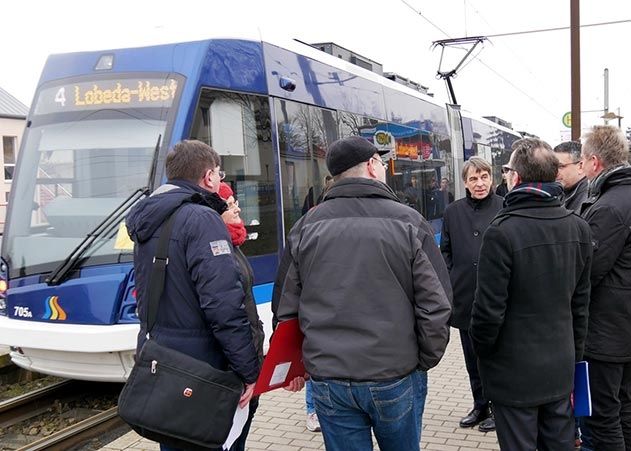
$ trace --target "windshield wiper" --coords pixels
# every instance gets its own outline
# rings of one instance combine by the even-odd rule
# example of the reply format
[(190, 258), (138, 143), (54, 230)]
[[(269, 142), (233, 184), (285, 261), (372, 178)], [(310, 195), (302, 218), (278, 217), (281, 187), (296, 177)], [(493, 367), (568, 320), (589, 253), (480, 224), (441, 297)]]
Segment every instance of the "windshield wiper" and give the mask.
[(81, 260), (87, 251), (93, 246), (95, 242), (108, 237), (115, 227), (119, 225), (121, 219), (136, 202), (143, 197), (150, 195), (153, 190), (157, 162), (161, 140), (161, 133), (156, 143), (149, 176), (147, 186), (137, 189), (115, 209), (98, 225), (91, 231), (86, 236), (79, 244), (66, 258), (46, 279), (47, 285), (58, 285), (62, 283)]
[(79, 244), (57, 268), (50, 274), (46, 280), (47, 285), (59, 285), (65, 280), (70, 272), (81, 259), (88, 249), (100, 238), (109, 236), (109, 233), (119, 224), (121, 219), (128, 210), (132, 206), (141, 198), (149, 194), (148, 188), (144, 187), (136, 190), (95, 228), (87, 234), (85, 238)]

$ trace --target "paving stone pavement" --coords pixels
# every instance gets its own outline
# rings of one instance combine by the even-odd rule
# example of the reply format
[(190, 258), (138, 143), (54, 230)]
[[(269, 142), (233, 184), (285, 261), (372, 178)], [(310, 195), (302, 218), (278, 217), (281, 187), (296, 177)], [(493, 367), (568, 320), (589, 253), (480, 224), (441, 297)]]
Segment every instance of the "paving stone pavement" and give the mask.
[[(423, 417), (423, 427), (421, 444), (423, 450), (450, 451), (499, 450), (495, 433), (483, 433), (475, 429), (463, 429), (458, 426), (459, 419), (470, 410), (472, 403), (467, 375), (457, 330), (452, 329), (451, 339), (446, 354), (439, 365), (429, 372), (429, 391)], [(309, 432), (305, 427), (304, 392), (292, 393), (282, 390), (277, 390), (263, 395), (249, 434), (246, 448), (250, 450), (301, 451), (325, 450), (321, 434)], [(131, 432), (102, 448), (103, 451), (135, 450), (158, 451), (160, 446)]]

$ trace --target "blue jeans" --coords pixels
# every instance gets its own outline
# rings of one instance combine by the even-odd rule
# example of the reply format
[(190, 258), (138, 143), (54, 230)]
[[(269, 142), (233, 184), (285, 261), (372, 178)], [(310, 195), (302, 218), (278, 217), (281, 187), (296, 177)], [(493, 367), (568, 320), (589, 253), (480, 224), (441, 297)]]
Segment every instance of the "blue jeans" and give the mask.
[(427, 391), (427, 374), (423, 371), (415, 371), (404, 378), (383, 382), (359, 382), (339, 380), (312, 380), (313, 397), (327, 451), (365, 451), (373, 449), (371, 433), (372, 428), (381, 451), (418, 451), (420, 447), (422, 417)]
[(305, 384), (305, 401), (307, 414), (310, 414), (315, 412), (315, 408), (313, 399), (312, 388), (312, 384), (311, 380), (307, 380)]

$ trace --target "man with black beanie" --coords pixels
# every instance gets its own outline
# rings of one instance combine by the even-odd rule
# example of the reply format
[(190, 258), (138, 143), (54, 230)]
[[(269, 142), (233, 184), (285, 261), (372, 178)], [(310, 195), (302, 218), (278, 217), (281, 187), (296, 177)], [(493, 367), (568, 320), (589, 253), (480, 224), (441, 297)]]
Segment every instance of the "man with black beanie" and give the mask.
[(417, 211), (400, 203), (395, 193), (385, 184), (387, 164), (374, 145), (360, 137), (350, 137), (333, 142), (327, 153), (327, 166), (335, 181), (321, 204), (314, 207), (295, 224), (288, 237), (286, 251), (290, 260), (283, 282), (278, 311), (279, 321), (298, 317), (304, 334), (303, 357), (306, 369), (313, 382), (313, 396), (327, 451), (361, 451), (372, 448), (372, 430), (382, 451), (420, 450), (421, 421), (427, 390), (427, 370), (438, 364), (448, 343), (451, 289), (446, 268), (434, 240), (432, 228)]

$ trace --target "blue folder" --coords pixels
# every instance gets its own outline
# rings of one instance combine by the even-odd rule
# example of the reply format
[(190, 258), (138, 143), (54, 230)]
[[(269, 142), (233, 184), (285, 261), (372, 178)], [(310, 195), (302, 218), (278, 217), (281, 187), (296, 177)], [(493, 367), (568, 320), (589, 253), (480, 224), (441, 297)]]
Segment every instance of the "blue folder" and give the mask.
[(590, 386), (588, 366), (588, 362), (584, 361), (576, 362), (575, 368), (573, 396), (574, 406), (574, 413), (575, 417), (591, 416), (592, 412), (592, 406), (590, 390)]

